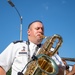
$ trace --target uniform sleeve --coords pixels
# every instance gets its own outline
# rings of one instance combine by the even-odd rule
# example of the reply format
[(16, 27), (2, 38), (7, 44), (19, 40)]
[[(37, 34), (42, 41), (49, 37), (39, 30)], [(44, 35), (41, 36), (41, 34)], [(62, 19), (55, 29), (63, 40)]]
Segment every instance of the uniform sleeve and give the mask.
[(14, 43), (10, 43), (7, 47), (0, 55), (0, 66), (7, 72), (10, 68), (12, 64), (13, 58), (12, 56)]
[(52, 58), (56, 63), (58, 65), (65, 66), (60, 57), (58, 54), (54, 54), (56, 55), (52, 56)]

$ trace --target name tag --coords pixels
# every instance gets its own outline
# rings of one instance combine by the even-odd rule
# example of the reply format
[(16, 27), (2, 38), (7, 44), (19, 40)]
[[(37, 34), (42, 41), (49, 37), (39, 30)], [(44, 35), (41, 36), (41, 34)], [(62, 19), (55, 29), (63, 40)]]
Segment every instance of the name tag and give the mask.
[(19, 52), (19, 54), (27, 54), (27, 52)]

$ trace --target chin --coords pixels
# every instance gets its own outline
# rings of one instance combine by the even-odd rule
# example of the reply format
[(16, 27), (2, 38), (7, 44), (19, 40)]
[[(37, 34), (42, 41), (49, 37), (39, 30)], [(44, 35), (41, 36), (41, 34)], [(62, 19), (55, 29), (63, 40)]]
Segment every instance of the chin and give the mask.
[(42, 41), (42, 39), (38, 39), (38, 40), (39, 45)]

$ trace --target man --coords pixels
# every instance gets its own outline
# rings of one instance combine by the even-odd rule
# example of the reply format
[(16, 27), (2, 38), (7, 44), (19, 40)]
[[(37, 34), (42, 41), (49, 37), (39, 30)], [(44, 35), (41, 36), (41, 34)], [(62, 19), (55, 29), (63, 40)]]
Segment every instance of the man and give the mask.
[(72, 67), (72, 70), (67, 72), (67, 75), (75, 75), (75, 63)]
[[(23, 74), (26, 70), (25, 66), (29, 60), (30, 60), (34, 53), (35, 55), (37, 53), (36, 49), (37, 45), (40, 45), (42, 41), (41, 35), (44, 35), (44, 27), (42, 22), (37, 20), (38, 21), (35, 21), (29, 24), (27, 33), (28, 35), (28, 40), (26, 41), (18, 41), (10, 43), (8, 47), (0, 54), (0, 75), (6, 75), (6, 73), (12, 66), (12, 70), (11, 75), (19, 75), (17, 74), (22, 72)], [(52, 58), (55, 59), (56, 62), (56, 58), (54, 57), (58, 57), (60, 56), (56, 55)], [(62, 65), (62, 64), (59, 63), (59, 65), (63, 66)], [(62, 70), (58, 70), (60, 71), (64, 72)], [(60, 72), (59, 73), (58, 75), (60, 75)], [(62, 75), (64, 75), (63, 72)]]

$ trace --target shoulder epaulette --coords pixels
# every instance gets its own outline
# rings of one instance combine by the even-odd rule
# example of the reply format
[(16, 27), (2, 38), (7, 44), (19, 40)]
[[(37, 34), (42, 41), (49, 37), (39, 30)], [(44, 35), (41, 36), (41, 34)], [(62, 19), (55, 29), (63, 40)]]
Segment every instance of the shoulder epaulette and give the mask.
[(19, 42), (23, 42), (23, 40), (20, 40), (12, 42), (15, 44)]

